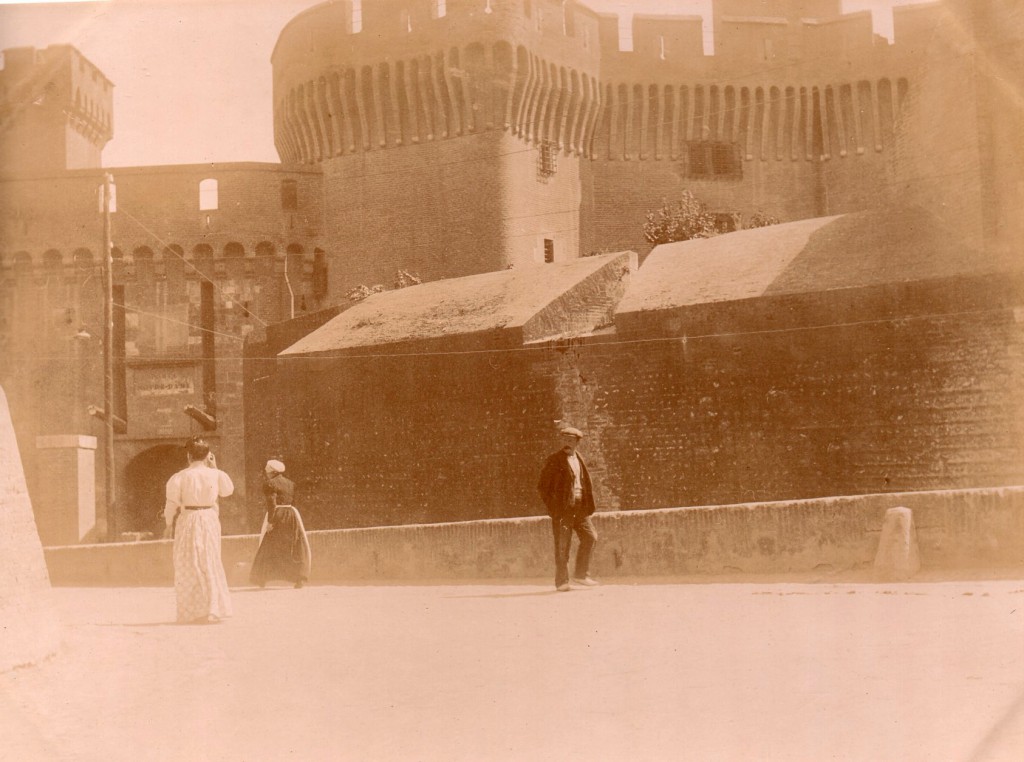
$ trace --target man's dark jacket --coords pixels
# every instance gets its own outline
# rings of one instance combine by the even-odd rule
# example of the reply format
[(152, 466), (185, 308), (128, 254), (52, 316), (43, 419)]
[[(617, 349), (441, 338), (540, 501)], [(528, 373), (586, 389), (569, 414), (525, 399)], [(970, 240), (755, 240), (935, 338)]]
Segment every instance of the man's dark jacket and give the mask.
[[(548, 458), (542, 470), (538, 484), (538, 490), (546, 506), (549, 516), (561, 518), (568, 517), (571, 511), (573, 488), (573, 474), (568, 462), (568, 454), (563, 450), (559, 450)], [(588, 470), (582, 457), (577, 451), (580, 467), (580, 475), (582, 490), (582, 502), (575, 512), (575, 518), (581, 518), (592, 515), (595, 510), (592, 485)]]

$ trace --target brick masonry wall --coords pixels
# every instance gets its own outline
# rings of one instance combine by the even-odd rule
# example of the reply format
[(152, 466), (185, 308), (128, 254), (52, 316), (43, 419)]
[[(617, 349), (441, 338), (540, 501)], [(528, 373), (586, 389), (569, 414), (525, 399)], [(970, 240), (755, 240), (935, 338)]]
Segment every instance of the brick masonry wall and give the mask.
[[(884, 494), (724, 506), (600, 513), (594, 519), (600, 538), (592, 562), (593, 574), (606, 581), (646, 578), (756, 580), (773, 575), (790, 575), (798, 579), (869, 579), (886, 509), (901, 506), (912, 509), (923, 570), (948, 575), (1024, 568), (1024, 488), (1007, 489)], [(312, 584), (549, 580), (552, 575), (550, 521), (546, 518), (520, 518), (471, 522), (308, 532), (313, 557)], [(170, 586), (173, 581), (171, 541), (46, 548), (46, 560), (55, 585), (119, 585)], [(223, 561), (231, 586), (246, 586), (259, 539), (257, 535), (224, 538)], [(173, 616), (173, 593), (168, 590), (167, 615)]]
[(249, 433), (285, 456), (311, 529), (533, 515), (542, 511), (534, 487), (541, 460), (556, 447), (554, 419), (568, 419), (588, 432), (581, 448), (594, 474), (600, 508), (625, 510), (883, 492), (1013, 485), (1024, 479), (1024, 399), (1019, 382), (1024, 368), (1024, 338), (1017, 308), (957, 313), (957, 303), (948, 302), (945, 317), (911, 316), (872, 322), (870, 315), (833, 315), (835, 326), (760, 333), (683, 338), (680, 326), (662, 336), (649, 329), (523, 348), (507, 343), (508, 352), (464, 353), (471, 345), (447, 343), (390, 349), (440, 354), (376, 356), (380, 349), (357, 356), (283, 360), (255, 389), (254, 408), (275, 412), (262, 430)]
[[(115, 248), (114, 285), (123, 289), (126, 411), (128, 431), (115, 437), (115, 477), (119, 530), (139, 532), (161, 529), (159, 483), (184, 462), (180, 448), (185, 438), (205, 431), (181, 411), (186, 404), (208, 407), (207, 390), (203, 387), (201, 294), (203, 283), (212, 283), (217, 431), (207, 434), (223, 468), (238, 479), (238, 493), (221, 507), (226, 532), (245, 530), (244, 423), (242, 411), (242, 340), (251, 333), (290, 316), (291, 302), (285, 271), (295, 295), (296, 315), (317, 309), (326, 296), (313, 290), (313, 266), (319, 238), (321, 181), (319, 171), (247, 164), (114, 169), (118, 208), (112, 215), (112, 238)], [(31, 491), (37, 494), (51, 475), (37, 469), (34, 443), (37, 435), (62, 434), (103, 435), (102, 423), (86, 414), (87, 405), (103, 406), (102, 339), (101, 217), (97, 205), (98, 172), (78, 171), (51, 178), (8, 177), (0, 185), (3, 203), (0, 283), (0, 378), (8, 388)], [(96, 453), (95, 486), (101, 534), (105, 529), (105, 490), (102, 448)], [(209, 178), (218, 180), (217, 210), (200, 210), (200, 181)], [(283, 182), (295, 182), (297, 209), (283, 209)], [(166, 378), (191, 379), (189, 389), (160, 389)], [(76, 513), (74, 503), (53, 510)], [(208, 247), (209, 257), (196, 255), (200, 246)], [(85, 326), (90, 338), (73, 338)], [(333, 252), (324, 252), (329, 269)], [(56, 219), (54, 206), (65, 212)]]
[(503, 143), (502, 133), (493, 131), (444, 141), (338, 157), (324, 163), (324, 206), (332, 212), (325, 220), (325, 240), (330, 240), (336, 262), (331, 271), (330, 293), (342, 296), (357, 285), (393, 284), (398, 269), (409, 271), (426, 281), (504, 269), (510, 259), (506, 241), (502, 238), (505, 194), (497, 156)]

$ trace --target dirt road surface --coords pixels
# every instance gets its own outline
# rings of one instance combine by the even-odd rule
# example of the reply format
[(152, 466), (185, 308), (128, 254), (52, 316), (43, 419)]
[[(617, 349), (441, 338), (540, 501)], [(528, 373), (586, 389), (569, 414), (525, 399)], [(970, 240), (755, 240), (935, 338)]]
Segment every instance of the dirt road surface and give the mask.
[(545, 585), (320, 587), (233, 591), (234, 618), (216, 626), (173, 625), (173, 592), (168, 589), (54, 589), (63, 626), (63, 646), (56, 658), (0, 675), (0, 760), (208, 761), (319, 760), (588, 760), (740, 760), (984, 761), (1024, 759), (1024, 580), (892, 584), (620, 584), (557, 594)]

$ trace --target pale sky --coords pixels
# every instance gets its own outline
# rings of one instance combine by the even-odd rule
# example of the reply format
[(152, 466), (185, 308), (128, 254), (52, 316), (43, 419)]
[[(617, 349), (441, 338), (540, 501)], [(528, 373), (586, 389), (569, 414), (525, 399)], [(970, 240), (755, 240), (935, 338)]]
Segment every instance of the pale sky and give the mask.
[[(167, 164), (248, 161), (278, 162), (272, 136), (272, 89), (270, 56), (280, 31), (290, 18), (321, 0), (109, 0), (105, 2), (17, 3), (0, 0), (0, 49), (68, 43), (76, 46), (114, 82), (114, 138), (104, 150), (103, 161), (107, 167)], [(597, 11), (625, 13), (698, 14), (708, 7), (708, 0), (584, 0)], [(844, 0), (845, 11), (873, 9), (877, 32), (890, 33), (888, 7), (920, 0)]]

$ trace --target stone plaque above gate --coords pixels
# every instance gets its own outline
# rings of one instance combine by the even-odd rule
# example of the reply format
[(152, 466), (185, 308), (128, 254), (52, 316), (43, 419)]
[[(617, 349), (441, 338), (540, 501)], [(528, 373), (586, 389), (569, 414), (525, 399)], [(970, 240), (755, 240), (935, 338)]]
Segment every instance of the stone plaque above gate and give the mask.
[(191, 404), (202, 408), (202, 383), (200, 366), (194, 361), (131, 363), (128, 368), (128, 384), (127, 389), (129, 430), (133, 438), (174, 437), (188, 437), (192, 432), (192, 421), (183, 412), (184, 406)]

